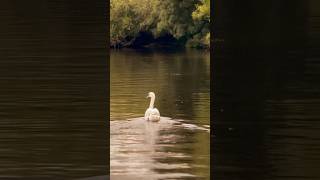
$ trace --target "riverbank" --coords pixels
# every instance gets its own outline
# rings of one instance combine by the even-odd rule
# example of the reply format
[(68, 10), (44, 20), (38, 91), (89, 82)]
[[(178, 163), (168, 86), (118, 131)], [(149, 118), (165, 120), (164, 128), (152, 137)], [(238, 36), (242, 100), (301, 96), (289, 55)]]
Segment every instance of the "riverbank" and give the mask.
[(184, 39), (177, 39), (170, 34), (166, 34), (159, 37), (154, 37), (152, 33), (148, 32), (139, 32), (137, 36), (136, 37), (132, 37), (128, 36), (122, 39), (115, 40), (111, 40), (110, 43), (110, 48), (115, 49), (130, 48), (134, 49), (139, 48), (166, 48), (170, 49), (183, 48), (207, 49), (211, 48), (210, 47), (210, 43), (206, 44), (196, 40), (191, 41)]

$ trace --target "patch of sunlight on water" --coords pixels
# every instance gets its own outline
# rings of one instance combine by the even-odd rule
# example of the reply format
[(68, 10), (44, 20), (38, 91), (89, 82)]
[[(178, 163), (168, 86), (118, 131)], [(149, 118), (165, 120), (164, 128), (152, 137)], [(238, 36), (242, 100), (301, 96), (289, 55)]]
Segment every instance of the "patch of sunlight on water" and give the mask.
[[(133, 118), (128, 120), (116, 121), (111, 121), (110, 125), (111, 129), (110, 136), (110, 153), (111, 179), (118, 178), (124, 175), (132, 178), (134, 177), (144, 179), (183, 178), (202, 178), (193, 174), (191, 170), (195, 165), (202, 166), (198, 164), (193, 164), (189, 162), (192, 158), (192, 154), (181, 151), (180, 148), (190, 148), (191, 142), (189, 139), (180, 132), (188, 133), (187, 131), (199, 133), (208, 133), (209, 129), (192, 124), (183, 123), (183, 120), (176, 120), (165, 117), (161, 117), (161, 120), (157, 123), (145, 121), (143, 117), (139, 118)], [(209, 157), (204, 157), (199, 154), (199, 158), (207, 158)]]

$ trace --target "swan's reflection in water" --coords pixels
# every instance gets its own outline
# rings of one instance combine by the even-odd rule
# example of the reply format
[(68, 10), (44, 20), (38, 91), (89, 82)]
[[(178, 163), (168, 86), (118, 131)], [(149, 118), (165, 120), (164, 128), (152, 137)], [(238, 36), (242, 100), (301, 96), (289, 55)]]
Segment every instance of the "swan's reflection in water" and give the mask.
[[(187, 124), (177, 120), (173, 120), (162, 116), (161, 119), (158, 123), (148, 122), (141, 118), (137, 118), (124, 121), (111, 121), (110, 124), (111, 128), (110, 151), (111, 179), (155, 179), (165, 179), (169, 178), (182, 179), (201, 179), (201, 177), (195, 175), (191, 172), (192, 166), (198, 166), (193, 162), (191, 162), (194, 158), (191, 153), (188, 153), (188, 148), (193, 142), (188, 139), (188, 131), (190, 136), (194, 133), (204, 133), (208, 134), (208, 129), (194, 125)], [(210, 158), (208, 157), (202, 157), (200, 153), (198, 158)], [(186, 149), (187, 151), (180, 150), (182, 148)]]

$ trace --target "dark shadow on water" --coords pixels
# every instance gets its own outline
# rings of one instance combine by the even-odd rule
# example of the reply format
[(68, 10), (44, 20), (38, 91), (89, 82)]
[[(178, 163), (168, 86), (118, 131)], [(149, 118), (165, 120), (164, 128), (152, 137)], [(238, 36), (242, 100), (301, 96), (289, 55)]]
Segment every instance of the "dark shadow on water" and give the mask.
[(22, 2), (5, 0), (0, 2), (0, 19), (1, 23), (0, 34), (0, 146), (0, 179), (71, 179), (108, 174), (108, 149), (107, 122), (108, 117), (107, 86), (108, 80), (106, 70), (106, 64), (105, 31), (104, 2), (84, 1), (42, 1)]
[(317, 31), (319, 22), (318, 3), (314, 1), (295, 1), (284, 1), (238, 2), (232, 1), (217, 3), (218, 7), (215, 27), (216, 37), (225, 40), (217, 45), (213, 57), (213, 101), (214, 106), (213, 127), (213, 169), (212, 174), (214, 179), (225, 180), (234, 179), (238, 180), (263, 179), (270, 180), (281, 179), (319, 179), (320, 140), (319, 125), (320, 113), (319, 104), (320, 76), (319, 45), (318, 41), (320, 36)]
[(118, 50), (111, 50), (114, 51), (120, 51), (135, 52), (139, 54), (140, 53), (144, 54), (153, 53), (174, 54), (176, 53), (188, 51), (186, 48), (182, 47), (167, 47), (163, 46), (165, 47), (143, 47), (129, 48), (125, 48)]

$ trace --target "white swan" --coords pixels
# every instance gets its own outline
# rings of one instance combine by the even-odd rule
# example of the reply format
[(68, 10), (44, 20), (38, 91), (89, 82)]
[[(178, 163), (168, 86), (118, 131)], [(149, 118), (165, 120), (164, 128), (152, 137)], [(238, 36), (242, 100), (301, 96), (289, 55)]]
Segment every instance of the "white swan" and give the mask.
[(146, 110), (144, 118), (146, 119), (144, 120), (148, 120), (153, 121), (155, 122), (160, 120), (160, 114), (157, 108), (154, 108), (155, 94), (153, 92), (149, 92), (147, 97), (145, 98), (151, 98), (149, 108)]

